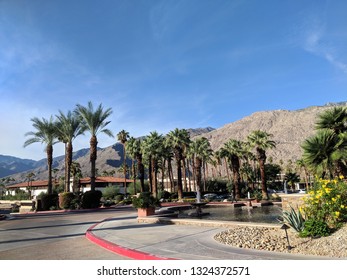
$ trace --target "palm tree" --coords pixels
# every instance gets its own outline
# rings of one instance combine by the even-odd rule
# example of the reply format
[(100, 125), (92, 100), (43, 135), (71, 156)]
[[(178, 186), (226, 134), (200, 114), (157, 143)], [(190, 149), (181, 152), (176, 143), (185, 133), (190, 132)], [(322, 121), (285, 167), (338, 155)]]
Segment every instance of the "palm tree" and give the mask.
[(332, 107), (334, 108), (325, 111), (318, 116), (318, 120), (316, 124), (316, 129), (330, 129), (335, 132), (333, 133), (339, 134), (347, 131), (347, 108), (343, 107)]
[(112, 132), (108, 129), (104, 128), (110, 123), (110, 121), (106, 121), (108, 117), (113, 113), (111, 108), (104, 110), (101, 103), (94, 111), (93, 103), (89, 101), (87, 107), (77, 104), (75, 112), (81, 117), (82, 123), (82, 131), (89, 131), (91, 135), (90, 142), (90, 152), (91, 172), (90, 176), (91, 184), (91, 190), (95, 192), (95, 185), (96, 167), (95, 167), (97, 156), (97, 134), (101, 132), (113, 138)]
[(28, 184), (27, 189), (29, 193), (29, 199), (31, 199), (32, 191), (32, 182), (35, 176), (36, 176), (35, 173), (31, 172), (30, 172), (26, 175), (27, 181), (28, 179)]
[(150, 180), (151, 190), (154, 197), (157, 197), (158, 190), (157, 189), (157, 181), (158, 165), (158, 161), (161, 159), (162, 155), (162, 151), (163, 143), (164, 139), (162, 135), (157, 133), (156, 131), (150, 133), (150, 135), (145, 138), (143, 142), (142, 149), (143, 152), (148, 160), (150, 168), (149, 167), (150, 176)]
[(71, 166), (70, 175), (72, 176), (73, 180), (73, 192), (77, 192), (79, 189), (79, 179), (82, 178), (82, 174), (81, 167), (79, 163), (75, 161), (72, 161)]
[[(136, 159), (137, 163), (138, 176), (140, 181), (140, 192), (144, 192), (145, 190), (144, 182), (145, 174), (144, 166), (143, 161), (142, 146), (142, 142), (140, 139), (130, 138), (130, 139), (127, 146), (128, 150), (132, 157)], [(135, 185), (136, 174), (134, 171), (134, 183)]]
[(119, 140), (123, 146), (123, 164), (124, 182), (124, 190), (125, 196), (127, 195), (126, 186), (127, 183), (126, 182), (127, 167), (126, 160), (126, 142), (127, 142), (129, 138), (129, 134), (127, 131), (123, 130), (121, 130), (117, 135), (118, 142)]
[(58, 139), (65, 144), (65, 184), (64, 191), (69, 193), (70, 185), (70, 177), (72, 160), (73, 152), (73, 147), (72, 143), (75, 138), (83, 133), (80, 120), (74, 112), (73, 114), (70, 110), (66, 115), (63, 112), (59, 111), (60, 114), (56, 116), (58, 120), (57, 125)]
[[(317, 129), (327, 129), (332, 131), (338, 136), (344, 138), (347, 132), (347, 107), (333, 107), (333, 108), (325, 111), (321, 114), (319, 116), (316, 126)], [(347, 176), (347, 168), (346, 164), (345, 157), (342, 157), (336, 161), (337, 174)]]
[(295, 184), (296, 182), (300, 182), (300, 177), (297, 173), (293, 172), (289, 172), (285, 175), (285, 179), (288, 183), (290, 187), (291, 186), (292, 191), (295, 191)]
[(188, 131), (184, 129), (180, 129), (176, 128), (175, 130), (171, 131), (167, 134), (167, 139), (168, 145), (172, 147), (174, 154), (177, 167), (177, 176), (178, 200), (182, 200), (183, 196), (182, 175), (182, 162), (184, 159), (184, 153), (185, 149), (189, 146), (190, 141), (190, 137)]
[(47, 156), (48, 176), (48, 184), (47, 193), (52, 195), (52, 175), (53, 153), (53, 146), (57, 141), (56, 124), (51, 115), (49, 120), (42, 118), (42, 120), (36, 117), (31, 119), (33, 126), (37, 131), (31, 131), (26, 133), (25, 136), (29, 136), (32, 138), (27, 139), (24, 144), (24, 148), (31, 144), (40, 142), (46, 145), (45, 148)]
[(301, 168), (302, 169), (304, 170), (304, 174), (305, 180), (306, 190), (310, 189), (309, 188), (308, 173), (307, 167), (304, 160), (302, 158), (296, 161), (296, 164), (299, 168), (301, 172)]
[(204, 160), (212, 155), (212, 150), (209, 142), (207, 138), (203, 137), (199, 137), (190, 143), (189, 147), (189, 151), (188, 153), (193, 160), (193, 163), (194, 173), (196, 177), (197, 187), (197, 202), (200, 202), (202, 172), (201, 171), (203, 164)]
[(224, 144), (223, 150), (222, 154), (228, 158), (229, 164), (231, 169), (233, 173), (233, 196), (234, 196), (236, 200), (240, 199), (240, 184), (241, 180), (240, 171), (240, 160), (243, 155), (244, 150), (242, 142), (234, 139), (230, 139), (229, 141)]
[(269, 149), (274, 148), (276, 147), (276, 143), (272, 140), (269, 139), (272, 135), (264, 131), (258, 130), (252, 132), (251, 133), (248, 137), (248, 141), (251, 147), (252, 147), (256, 149), (256, 154), (259, 165), (261, 180), (262, 195), (263, 199), (268, 199), (268, 196), (266, 182), (265, 168), (266, 156), (266, 150)]
[(345, 135), (344, 137), (337, 135), (331, 130), (323, 129), (325, 130), (320, 130), (314, 135), (304, 141), (302, 145), (303, 153), (303, 159), (306, 164), (317, 174), (319, 174), (323, 179), (328, 173), (331, 178), (335, 175), (339, 175), (338, 162), (345, 158), (347, 154), (347, 138)]

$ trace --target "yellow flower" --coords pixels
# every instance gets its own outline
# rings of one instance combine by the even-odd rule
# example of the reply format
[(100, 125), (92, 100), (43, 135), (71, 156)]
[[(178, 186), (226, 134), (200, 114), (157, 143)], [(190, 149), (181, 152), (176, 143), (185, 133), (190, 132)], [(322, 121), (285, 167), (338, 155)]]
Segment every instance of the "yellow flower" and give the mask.
[(343, 180), (344, 178), (343, 174), (342, 176), (341, 174), (339, 177), (340, 180)]
[(325, 191), (328, 195), (331, 191), (331, 188), (326, 188)]
[(345, 209), (345, 205), (341, 205), (340, 207), (341, 209)]
[(335, 212), (334, 213), (336, 218), (338, 218), (340, 214), (341, 213), (337, 211)]
[(336, 201), (336, 198), (332, 197), (334, 198), (330, 199), (334, 202)]

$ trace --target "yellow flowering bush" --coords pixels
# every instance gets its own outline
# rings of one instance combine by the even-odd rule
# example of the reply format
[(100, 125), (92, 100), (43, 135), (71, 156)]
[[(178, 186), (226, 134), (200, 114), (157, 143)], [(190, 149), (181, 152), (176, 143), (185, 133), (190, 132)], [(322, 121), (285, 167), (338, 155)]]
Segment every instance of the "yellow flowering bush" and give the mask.
[(320, 179), (316, 181), (316, 183), (312, 190), (308, 194), (310, 195), (305, 198), (304, 205), (301, 210), (304, 214), (306, 219), (318, 221), (325, 223), (332, 229), (338, 228), (342, 221), (343, 222), (347, 220), (347, 184), (343, 177), (339, 177), (339, 178), (331, 180)]

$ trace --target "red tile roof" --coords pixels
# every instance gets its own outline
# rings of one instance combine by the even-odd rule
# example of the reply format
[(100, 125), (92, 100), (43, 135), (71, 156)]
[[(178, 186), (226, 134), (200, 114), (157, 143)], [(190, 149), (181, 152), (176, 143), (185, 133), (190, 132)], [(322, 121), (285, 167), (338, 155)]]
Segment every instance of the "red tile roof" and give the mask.
[[(109, 176), (103, 177), (99, 176), (101, 177), (96, 177), (96, 183), (124, 183), (124, 178), (120, 178)], [(90, 177), (85, 177), (87, 178), (81, 178), (80, 180), (80, 184), (86, 184), (90, 183)], [(128, 183), (132, 183), (133, 181), (133, 179), (126, 179), (127, 184)]]
[[(124, 183), (124, 178), (119, 178), (108, 176), (106, 177), (96, 177), (96, 183)], [(33, 181), (30, 183), (32, 187), (41, 187), (43, 188), (48, 186), (48, 180), (43, 180), (39, 181)], [(26, 187), (28, 186), (28, 182), (21, 182), (23, 183), (19, 183), (7, 186), (7, 188), (21, 188)], [(87, 177), (85, 178), (81, 178), (80, 180), (80, 184), (87, 185), (85, 184), (90, 184), (90, 179), (91, 178)], [(132, 183), (134, 181), (131, 179), (126, 179), (127, 184), (128, 183)], [(53, 181), (53, 184), (58, 184), (60, 182), (56, 181), (55, 183)]]

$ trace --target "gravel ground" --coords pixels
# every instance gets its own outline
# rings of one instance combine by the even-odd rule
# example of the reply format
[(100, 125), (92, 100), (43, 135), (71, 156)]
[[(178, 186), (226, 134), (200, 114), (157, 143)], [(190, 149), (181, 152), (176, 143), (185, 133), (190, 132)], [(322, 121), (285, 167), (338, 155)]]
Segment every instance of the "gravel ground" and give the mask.
[(313, 255), (330, 257), (335, 258), (347, 258), (347, 225), (346, 225), (328, 237), (314, 238), (316, 239), (308, 238), (300, 238), (294, 230), (290, 229), (289, 228), (288, 233), (290, 244), (293, 248), (289, 251), (287, 247), (288, 245), (286, 238), (285, 231), (277, 228), (247, 227), (236, 227), (220, 233), (215, 236), (215, 240), (224, 244), (241, 248), (253, 249), (292, 253), (308, 255)]

